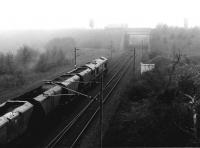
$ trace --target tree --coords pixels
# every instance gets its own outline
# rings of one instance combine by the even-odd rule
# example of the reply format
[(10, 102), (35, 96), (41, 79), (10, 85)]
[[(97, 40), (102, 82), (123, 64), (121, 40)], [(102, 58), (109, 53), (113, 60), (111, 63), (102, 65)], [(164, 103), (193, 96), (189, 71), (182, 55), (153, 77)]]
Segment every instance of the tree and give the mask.
[(5, 66), (4, 64), (5, 68), (5, 73), (10, 74), (14, 74), (15, 70), (16, 70), (16, 66), (14, 60), (14, 55), (11, 53), (7, 53), (5, 57)]
[(63, 66), (61, 65), (67, 64), (67, 62), (64, 51), (63, 50), (54, 48), (55, 49), (47, 50), (46, 51), (46, 52), (40, 55), (39, 59), (36, 64), (35, 67), (35, 71), (40, 72), (45, 72), (49, 70), (54, 67), (59, 66)]
[(44, 72), (48, 70), (47, 57), (45, 53), (44, 53), (40, 55), (38, 60), (35, 66), (34, 70), (37, 72)]
[(92, 30), (94, 27), (94, 20), (92, 18), (89, 22), (89, 25)]
[(0, 75), (5, 74), (6, 73), (5, 60), (5, 56), (2, 52), (0, 55)]
[(24, 69), (24, 70), (31, 69), (33, 64), (35, 64), (36, 60), (38, 56), (38, 52), (30, 47), (26, 45), (25, 45), (20, 48), (19, 49), (17, 52), (16, 57), (16, 61), (19, 66), (20, 67)]

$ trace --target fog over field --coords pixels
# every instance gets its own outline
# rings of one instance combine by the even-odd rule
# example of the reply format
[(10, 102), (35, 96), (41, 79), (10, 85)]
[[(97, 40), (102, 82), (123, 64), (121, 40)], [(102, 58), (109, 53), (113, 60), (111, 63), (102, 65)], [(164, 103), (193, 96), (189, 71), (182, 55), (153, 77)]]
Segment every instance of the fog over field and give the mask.
[[(0, 31), (0, 52), (6, 53), (9, 52), (16, 53), (17, 49), (19, 49), (21, 46), (26, 45), (30, 46), (35, 49), (41, 51), (43, 51), (47, 42), (51, 40), (51, 39), (58, 38), (70, 37), (74, 39), (76, 41), (76, 45), (90, 48), (92, 45), (90, 44), (89, 46), (89, 42), (97, 42), (102, 39), (101, 43), (103, 40), (103, 36), (107, 38), (112, 36), (114, 39), (112, 40), (115, 40), (115, 35), (119, 35), (123, 31), (119, 30), (111, 30), (97, 29), (93, 30), (85, 29), (59, 29), (57, 30), (27, 30), (7, 31)], [(102, 47), (108, 47), (112, 38), (108, 39), (110, 40), (104, 41), (108, 44), (106, 45), (102, 45)]]
[(0, 51), (5, 53), (6, 52), (11, 52), (15, 53), (17, 50), (19, 48), (24, 45), (27, 45), (32, 47), (41, 51), (42, 50), (43, 52), (43, 49), (46, 43), (50, 40), (54, 38), (60, 38), (65, 37), (78, 36), (75, 34), (80, 34), (80, 32), (81, 31), (86, 31), (81, 29), (80, 30), (78, 29), (64, 29), (62, 30), (24, 30), (6, 31), (0, 31)]
[[(172, 1), (174, 0), (164, 1), (155, 0), (149, 1), (145, 0), (137, 1), (128, 0), (125, 2), (121, 0), (117, 1), (111, 0), (108, 1), (104, 0), (100, 1), (86, 0), (82, 1), (78, 0), (73, 1), (69, 0), (70, 1), (61, 0), (58, 2), (55, 0), (39, 0), (31, 1), (24, 0), (14, 1), (8, 0), (0, 2), (0, 17), (1, 21), (0, 26), (0, 51), (3, 52), (7, 51), (16, 52), (17, 49), (24, 44), (41, 50), (50, 39), (57, 37), (71, 37), (82, 42), (84, 32), (87, 32), (91, 29), (102, 29), (108, 26), (126, 26), (130, 28), (154, 28), (159, 24), (166, 24), (170, 26), (184, 27), (184, 25), (191, 27), (200, 26), (198, 10), (198, 1), (194, 0), (191, 2), (187, 0), (182, 1), (180, 0)], [(69, 29), (71, 28), (77, 28), (75, 29)]]
[(18, 48), (25, 44), (31, 46), (35, 48), (39, 48), (43, 47), (44, 43), (48, 41), (46, 40), (49, 40), (50, 35), (51, 34), (44, 31), (3, 31), (5, 32), (0, 32), (0, 51), (5, 53), (6, 52), (13, 52), (15, 53)]
[[(59, 144), (66, 144), (62, 147), (85, 147), (89, 148), (100, 147), (164, 147), (200, 147), (200, 0), (195, 0), (0, 0), (0, 147), (55, 147)], [(70, 142), (74, 143), (68, 146)]]

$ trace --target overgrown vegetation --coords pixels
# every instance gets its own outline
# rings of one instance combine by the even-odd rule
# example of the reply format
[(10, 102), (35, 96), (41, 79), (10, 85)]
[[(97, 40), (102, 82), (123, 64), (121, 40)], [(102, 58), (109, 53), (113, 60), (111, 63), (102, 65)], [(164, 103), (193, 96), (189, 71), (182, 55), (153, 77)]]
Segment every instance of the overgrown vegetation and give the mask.
[(199, 139), (200, 134), (199, 115), (199, 101), (200, 95), (199, 86), (199, 65), (189, 58), (184, 55), (179, 51), (166, 57), (166, 53), (158, 51), (153, 51), (148, 55), (149, 59), (146, 63), (155, 63), (156, 65), (154, 70), (144, 73), (140, 78), (131, 80), (132, 82), (122, 97), (122, 102), (116, 115), (105, 138), (104, 145), (107, 146), (121, 147), (150, 146), (200, 146)]
[(151, 45), (151, 49), (155, 51), (160, 51), (166, 54), (165, 56), (169, 56), (173, 53), (178, 53), (176, 52), (181, 51), (182, 54), (189, 56), (200, 55), (199, 51), (200, 45), (200, 41), (199, 43), (200, 37), (200, 29), (198, 28), (189, 28), (189, 29), (174, 27), (169, 27), (166, 25), (158, 25), (156, 28), (151, 31), (151, 42), (150, 40)]
[[(86, 62), (97, 56), (94, 56), (98, 54), (106, 56), (110, 56), (111, 52), (103, 49), (112, 49), (113, 53), (120, 48), (121, 44), (121, 39), (123, 36), (123, 30), (104, 30), (63, 30), (57, 31), (50, 33), (45, 32), (41, 32), (41, 37), (38, 32), (28, 35), (24, 35), (28, 37), (24, 41), (28, 40), (30, 36), (34, 36), (30, 39), (29, 43), (34, 42), (36, 37), (38, 44), (42, 44), (38, 50), (35, 46), (29, 46), (25, 45), (20, 47), (16, 52), (14, 48), (11, 53), (0, 53), (0, 96), (8, 96), (5, 94), (10, 94), (11, 91), (16, 90), (21, 87), (28, 85), (34, 81), (38, 81), (40, 79), (44, 76), (51, 75), (57, 71), (57, 73), (61, 70), (61, 68), (74, 62), (74, 47), (81, 49), (77, 54), (77, 62)], [(66, 35), (71, 36), (66, 38)]]
[[(63, 39), (54, 39), (48, 42), (47, 45), (46, 49), (44, 52), (40, 52), (37, 50), (25, 45), (18, 49), (17, 53), (15, 54), (9, 53), (5, 54), (1, 53), (0, 56), (0, 90), (2, 91), (9, 88), (15, 88), (15, 87), (24, 85), (27, 81), (31, 81), (26, 78), (30, 78), (31, 75), (37, 75), (38, 73), (42, 73), (47, 72), (57, 67), (61, 67), (65, 65), (70, 64), (70, 61), (67, 56), (70, 47), (70, 51), (75, 46), (75, 42), (70, 38), (65, 38)], [(66, 44), (59, 44), (60, 40)]]

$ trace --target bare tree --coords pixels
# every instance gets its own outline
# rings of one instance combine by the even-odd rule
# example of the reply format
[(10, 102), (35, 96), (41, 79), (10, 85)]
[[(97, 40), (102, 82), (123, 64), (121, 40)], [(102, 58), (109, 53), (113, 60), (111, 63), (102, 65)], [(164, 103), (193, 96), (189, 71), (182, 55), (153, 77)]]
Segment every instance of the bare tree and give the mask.
[(94, 20), (92, 18), (89, 22), (89, 25), (92, 30), (94, 27)]
[(174, 59), (171, 70), (170, 70), (169, 74), (169, 78), (167, 83), (165, 87), (165, 92), (168, 88), (169, 90), (169, 87), (171, 84), (174, 73), (176, 69), (176, 68), (180, 62), (182, 54), (181, 56), (181, 53), (179, 49), (178, 53), (175, 53), (174, 55)]
[(36, 62), (37, 56), (38, 56), (38, 52), (37, 51), (33, 49), (28, 46), (24, 45), (23, 47), (19, 48), (19, 51), (18, 49), (15, 59), (16, 57), (16, 61), (19, 65), (21, 67), (25, 70), (32, 68), (32, 66), (31, 65)]

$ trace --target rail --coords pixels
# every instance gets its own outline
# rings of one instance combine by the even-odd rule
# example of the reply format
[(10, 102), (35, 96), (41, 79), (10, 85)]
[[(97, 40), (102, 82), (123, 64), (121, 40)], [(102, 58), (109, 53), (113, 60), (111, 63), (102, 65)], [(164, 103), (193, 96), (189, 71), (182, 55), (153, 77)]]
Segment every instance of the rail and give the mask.
[[(99, 92), (95, 95), (94, 99), (90, 100), (86, 106), (72, 119), (74, 120), (72, 120), (50, 141), (46, 147), (48, 148), (52, 148), (56, 146), (61, 140), (63, 137), (71, 128), (76, 122), (86, 111), (92, 104), (94, 102), (95, 102), (100, 94), (100, 92)], [(105, 91), (117, 75), (126, 67), (127, 68), (130, 64), (129, 60), (130, 62), (131, 56), (126, 62), (125, 60), (125, 64), (123, 64), (121, 68), (116, 72), (106, 84), (103, 89), (103, 91)], [(88, 121), (87, 123), (78, 135), (75, 140), (72, 144), (71, 147), (73, 147), (77, 142), (85, 130), (91, 122), (99, 110), (99, 107), (98, 107), (92, 116)], [(122, 74), (108, 93), (103, 101), (104, 104), (105, 102), (109, 97), (125, 73), (125, 70)], [(126, 63), (129, 62), (129, 64)]]

